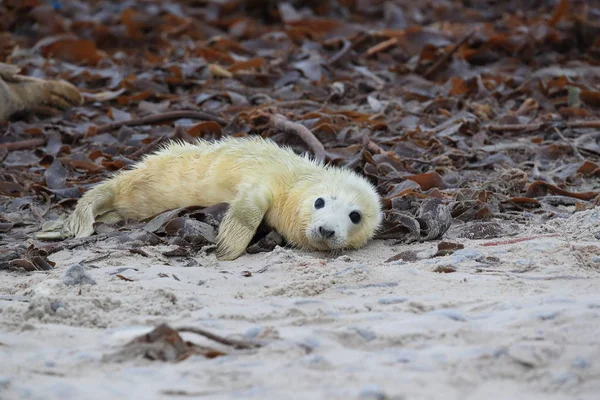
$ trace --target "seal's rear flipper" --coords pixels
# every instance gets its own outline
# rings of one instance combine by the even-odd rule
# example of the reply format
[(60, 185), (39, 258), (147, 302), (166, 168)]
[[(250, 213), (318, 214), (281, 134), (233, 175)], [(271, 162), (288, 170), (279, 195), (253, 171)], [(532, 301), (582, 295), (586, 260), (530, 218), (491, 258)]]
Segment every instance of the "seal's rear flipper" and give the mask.
[(66, 237), (85, 237), (94, 234), (94, 228), (93, 224), (98, 220), (113, 223), (119, 220), (118, 215), (114, 209), (114, 181), (110, 180), (97, 186), (86, 193), (82, 197), (78, 202), (75, 209), (65, 222), (61, 230), (62, 234)]
[(66, 218), (63, 216), (57, 220), (44, 222), (41, 231), (34, 235), (36, 239), (45, 240), (87, 237), (95, 233), (94, 222), (115, 223), (122, 219), (116, 210), (114, 210), (114, 182), (109, 180), (97, 186), (84, 194), (77, 204), (74, 211)]

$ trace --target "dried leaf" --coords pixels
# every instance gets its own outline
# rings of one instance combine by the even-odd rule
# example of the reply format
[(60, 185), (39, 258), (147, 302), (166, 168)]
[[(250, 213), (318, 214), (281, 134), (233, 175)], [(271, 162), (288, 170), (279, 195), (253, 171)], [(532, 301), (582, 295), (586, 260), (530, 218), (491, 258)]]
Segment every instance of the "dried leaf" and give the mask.
[(600, 193), (594, 192), (575, 193), (571, 192), (561, 189), (554, 185), (549, 184), (545, 182), (540, 181), (536, 181), (531, 183), (525, 195), (527, 197), (534, 198), (538, 197), (542, 197), (549, 193), (557, 194), (562, 196), (566, 196), (588, 201), (600, 196)]
[(68, 173), (58, 158), (56, 157), (48, 169), (46, 169), (45, 174), (46, 184), (49, 189), (64, 189), (66, 180)]
[(422, 240), (432, 240), (441, 238), (450, 227), (452, 220), (450, 209), (439, 199), (431, 197), (422, 201), (417, 219), (420, 225), (421, 231), (420, 233)]
[(587, 176), (590, 175), (600, 175), (600, 165), (597, 164), (588, 160), (587, 160), (578, 168), (577, 172)]
[(428, 190), (434, 188), (444, 188), (444, 183), (442, 177), (436, 172), (430, 172), (428, 173), (406, 176), (406, 178), (419, 184), (422, 190)]
[(598, 91), (593, 91), (584, 90), (580, 91), (579, 96), (582, 101), (588, 105), (593, 107), (600, 108), (600, 92)]
[(124, 362), (144, 358), (152, 361), (179, 362), (184, 360), (193, 355), (202, 355), (208, 358), (212, 358), (225, 355), (224, 352), (196, 345), (190, 342), (184, 341), (176, 330), (165, 324), (161, 324), (147, 334), (137, 337), (126, 344), (123, 349), (115, 353), (103, 357), (105, 361), (112, 362)]
[(213, 121), (204, 121), (199, 123), (198, 123), (189, 128), (187, 132), (190, 136), (195, 137), (203, 137), (210, 134), (215, 136), (220, 137), (222, 132), (221, 130), (221, 126), (217, 123)]
[(83, 40), (64, 35), (65, 36), (49, 37), (44, 39), (36, 44), (44, 57), (54, 57), (62, 59), (66, 61), (78, 64), (82, 63), (91, 65), (95, 65), (104, 57), (104, 53), (98, 50), (95, 43), (90, 40)]
[(254, 58), (248, 60), (235, 63), (229, 67), (228, 66), (228, 71), (232, 73), (239, 71), (257, 68), (263, 67), (265, 63), (263, 58)]

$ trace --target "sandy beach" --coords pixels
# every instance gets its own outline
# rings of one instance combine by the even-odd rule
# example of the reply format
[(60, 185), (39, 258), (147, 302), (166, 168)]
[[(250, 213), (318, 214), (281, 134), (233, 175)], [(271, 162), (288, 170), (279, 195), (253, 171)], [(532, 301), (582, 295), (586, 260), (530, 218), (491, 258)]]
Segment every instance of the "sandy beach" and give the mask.
[[(246, 255), (232, 262), (217, 262), (213, 255), (184, 260), (164, 257), (161, 246), (143, 248), (145, 256), (131, 252), (127, 244), (111, 243), (63, 251), (49, 257), (57, 266), (51, 272), (6, 272), (0, 287), (0, 356), (3, 361), (0, 384), (2, 399), (214, 398), (311, 399), (596, 399), (600, 390), (600, 290), (598, 231), (600, 210), (595, 209), (525, 229), (521, 227), (505, 238), (474, 240), (462, 238), (466, 226), (454, 226), (443, 239), (465, 246), (452, 254), (434, 257), (439, 241), (400, 246), (390, 241), (375, 241), (363, 249), (332, 258), (325, 254), (277, 248), (274, 252)], [(227, 353), (213, 358), (195, 354), (179, 362), (154, 360), (121, 352), (129, 341), (152, 330), (163, 322), (174, 328), (185, 326), (201, 328), (225, 337), (261, 343), (263, 347), (237, 350), (192, 333), (182, 333), (183, 339)], [(80, 262), (86, 276), (94, 281), (80, 284), (66, 279), (66, 270)], [(398, 253), (414, 261), (386, 261)]]

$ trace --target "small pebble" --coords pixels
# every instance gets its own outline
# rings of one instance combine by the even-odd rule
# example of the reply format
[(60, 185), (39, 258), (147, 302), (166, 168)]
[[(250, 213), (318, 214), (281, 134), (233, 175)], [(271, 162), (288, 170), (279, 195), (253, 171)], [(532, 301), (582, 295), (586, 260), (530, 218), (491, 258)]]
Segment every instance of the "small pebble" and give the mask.
[(298, 345), (299, 344), (304, 347), (311, 350), (314, 350), (320, 347), (320, 343), (318, 339), (314, 337), (307, 337), (298, 341)]
[(452, 258), (455, 259), (461, 260), (461, 261), (465, 259), (477, 259), (482, 257), (483, 255), (480, 251), (473, 249), (462, 249), (454, 252)]
[(81, 285), (86, 284), (95, 285), (96, 283), (94, 279), (86, 272), (85, 267), (81, 264), (78, 263), (71, 266), (65, 273), (63, 279), (63, 283), (68, 286)]
[(416, 352), (412, 350), (400, 350), (396, 352), (395, 357), (395, 361), (399, 363), (404, 363), (402, 364), (413, 362), (416, 358)]
[(244, 334), (244, 338), (248, 340), (253, 339), (254, 339), (263, 331), (263, 327), (259, 326), (255, 327), (252, 327), (247, 330)]
[(590, 362), (588, 360), (581, 356), (579, 356), (575, 358), (575, 359), (571, 364), (573, 368), (581, 369), (585, 369), (589, 367), (590, 366)]
[(63, 308), (66, 306), (61, 301), (57, 300), (54, 300), (50, 302), (50, 307), (53, 312), (56, 312), (59, 308)]
[(577, 376), (571, 373), (562, 371), (564, 372), (556, 372), (552, 374), (552, 381), (554, 384), (563, 385), (567, 385), (569, 384), (573, 385), (577, 384), (578, 379)]
[(21, 327), (21, 331), (32, 331), (36, 329), (35, 326), (29, 323), (24, 323)]
[(555, 312), (540, 312), (536, 314), (536, 316), (538, 319), (545, 320), (550, 320), (555, 318), (558, 316), (558, 312), (554, 311)]
[(333, 367), (332, 363), (322, 356), (317, 354), (307, 355), (304, 359), (300, 360), (309, 367), (313, 369), (325, 370), (332, 369)]
[(0, 389), (6, 389), (10, 386), (11, 382), (11, 378), (3, 376), (0, 376)]
[(360, 391), (359, 395), (359, 399), (364, 400), (383, 400), (387, 399), (387, 395), (385, 393), (382, 388), (377, 385), (373, 384), (374, 385), (367, 385), (363, 387)]
[(356, 331), (365, 341), (371, 341), (375, 339), (377, 337), (375, 333), (367, 329), (361, 328), (357, 328)]

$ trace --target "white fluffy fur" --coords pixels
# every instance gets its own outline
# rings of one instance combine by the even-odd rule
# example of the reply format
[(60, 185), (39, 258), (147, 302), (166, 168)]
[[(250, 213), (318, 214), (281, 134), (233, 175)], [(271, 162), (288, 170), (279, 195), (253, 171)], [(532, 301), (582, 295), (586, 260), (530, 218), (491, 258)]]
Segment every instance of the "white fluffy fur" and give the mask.
[[(325, 250), (362, 247), (373, 236), (382, 221), (380, 198), (372, 185), (363, 177), (346, 169), (328, 166), (297, 154), (288, 148), (281, 147), (269, 140), (254, 136), (245, 138), (228, 137), (214, 143), (199, 140), (193, 144), (173, 141), (129, 169), (123, 171), (84, 194), (63, 227), (63, 235), (80, 237), (92, 234), (94, 221), (113, 223), (123, 219), (142, 219), (170, 209), (188, 206), (208, 206), (223, 202), (228, 203), (229, 208), (219, 229), (217, 240), (217, 258), (224, 260), (235, 259), (243, 253), (263, 219), (292, 245), (303, 248)], [(359, 212), (362, 218), (359, 224), (353, 224), (348, 215), (353, 211)], [(319, 234), (319, 226), (336, 232), (332, 237), (326, 238)], [(325, 206), (319, 210), (314, 207), (315, 200), (320, 197), (324, 198)]]

